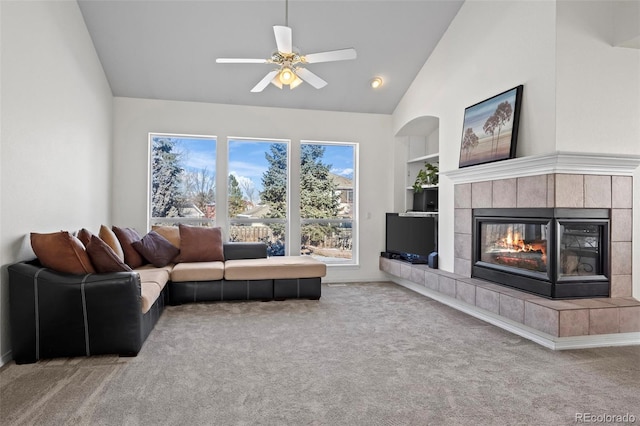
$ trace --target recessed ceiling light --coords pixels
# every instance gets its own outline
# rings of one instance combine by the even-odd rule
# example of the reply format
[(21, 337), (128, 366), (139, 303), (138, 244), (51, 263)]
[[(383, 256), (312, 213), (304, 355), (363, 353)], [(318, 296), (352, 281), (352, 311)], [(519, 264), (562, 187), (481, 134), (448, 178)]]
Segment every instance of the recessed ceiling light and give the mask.
[(381, 77), (376, 77), (371, 80), (370, 84), (372, 88), (376, 89), (382, 86), (383, 85), (383, 81)]

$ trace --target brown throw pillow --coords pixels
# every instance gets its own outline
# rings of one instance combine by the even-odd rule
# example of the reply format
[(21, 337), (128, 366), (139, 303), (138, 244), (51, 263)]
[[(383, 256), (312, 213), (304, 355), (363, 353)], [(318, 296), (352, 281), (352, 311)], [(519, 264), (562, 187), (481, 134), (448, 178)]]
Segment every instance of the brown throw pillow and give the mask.
[(144, 258), (156, 267), (163, 267), (172, 262), (175, 257), (179, 254), (180, 250), (170, 243), (168, 240), (158, 233), (154, 231), (151, 231), (139, 241), (132, 242), (132, 245)]
[(84, 247), (78, 238), (74, 237), (66, 231), (46, 234), (30, 233), (31, 244), (34, 252), (43, 266), (59, 272), (75, 274), (81, 274), (94, 273), (95, 271), (87, 254)]
[(99, 236), (101, 240), (105, 242), (114, 252), (118, 256), (120, 260), (124, 262), (124, 252), (120, 243), (117, 237), (113, 231), (105, 225), (101, 225), (98, 236)]
[(82, 228), (77, 234), (77, 238), (82, 242), (85, 248), (90, 241), (93, 234), (85, 228)]
[(178, 258), (180, 262), (224, 261), (223, 246), (221, 228), (217, 227), (211, 228), (190, 226), (179, 224), (180, 236), (180, 254)]
[(98, 273), (121, 272), (128, 272), (133, 270), (121, 260), (109, 245), (104, 242), (100, 238), (93, 235), (86, 247), (86, 250), (91, 260), (93, 265)]
[(165, 226), (153, 225), (152, 230), (163, 236), (165, 238), (173, 245), (179, 249), (180, 247), (180, 236), (179, 227), (175, 226)]
[(143, 265), (145, 261), (142, 257), (132, 245), (133, 242), (141, 240), (139, 234), (132, 228), (120, 228), (113, 225), (112, 229), (121, 245), (124, 253), (124, 261), (130, 268), (134, 269)]

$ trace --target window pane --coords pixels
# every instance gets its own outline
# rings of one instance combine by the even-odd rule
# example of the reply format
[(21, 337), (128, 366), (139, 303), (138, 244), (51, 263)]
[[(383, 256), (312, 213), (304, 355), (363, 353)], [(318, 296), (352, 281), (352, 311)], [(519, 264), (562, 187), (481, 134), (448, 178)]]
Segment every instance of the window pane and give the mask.
[(301, 204), (301, 217), (310, 219), (333, 218), (346, 218), (353, 219), (352, 213), (353, 209), (354, 191), (353, 179), (354, 175), (354, 144), (320, 144), (302, 143), (301, 148), (301, 186), (300, 190)]
[(200, 224), (211, 224), (215, 218), (215, 188), (216, 138), (151, 134), (150, 138), (151, 150), (151, 223), (175, 224), (179, 223)]
[(347, 143), (301, 143), (300, 184), (301, 244), (303, 254), (308, 254), (327, 263), (353, 263), (353, 227), (355, 195), (355, 157), (356, 145)]
[(233, 220), (230, 227), (229, 236), (229, 240), (233, 242), (264, 242), (267, 246), (267, 252), (268, 256), (285, 256), (285, 223), (260, 223), (256, 222), (250, 223), (245, 223)]
[(302, 225), (302, 230), (301, 240), (302, 248), (301, 253), (311, 256), (326, 263), (338, 264), (341, 263), (352, 263), (353, 234), (351, 221), (337, 223), (321, 221)]
[(269, 256), (284, 255), (288, 197), (288, 143), (268, 140), (249, 140), (229, 139), (229, 171), (228, 206), (231, 228), (229, 235), (232, 241), (263, 241), (269, 245)]

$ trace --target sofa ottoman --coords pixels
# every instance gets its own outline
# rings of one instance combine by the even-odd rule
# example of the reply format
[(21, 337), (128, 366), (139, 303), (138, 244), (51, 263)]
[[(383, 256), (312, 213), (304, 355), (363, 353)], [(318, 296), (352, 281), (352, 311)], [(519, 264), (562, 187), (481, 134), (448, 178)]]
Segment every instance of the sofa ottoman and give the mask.
[(273, 299), (280, 300), (291, 298), (307, 298), (316, 300), (321, 297), (321, 277), (326, 276), (326, 264), (308, 256), (278, 256), (260, 259), (245, 259), (229, 260), (225, 262), (224, 281), (249, 281), (259, 279), (266, 279), (273, 280)]

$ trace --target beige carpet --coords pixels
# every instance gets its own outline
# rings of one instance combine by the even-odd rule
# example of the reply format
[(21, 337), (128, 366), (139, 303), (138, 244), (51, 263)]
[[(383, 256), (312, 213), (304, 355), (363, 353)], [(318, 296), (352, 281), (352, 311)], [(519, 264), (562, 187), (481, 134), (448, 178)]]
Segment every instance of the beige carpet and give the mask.
[(609, 348), (554, 352), (492, 326), (391, 283), (366, 283), (324, 287), (321, 301), (250, 302), (199, 304), (168, 307), (137, 358), (104, 357), (60, 359), (20, 366), (9, 363), (0, 370), (0, 423), (4, 425), (254, 425), (550, 425), (575, 424), (576, 412), (597, 415), (633, 415), (640, 424), (640, 347)]

